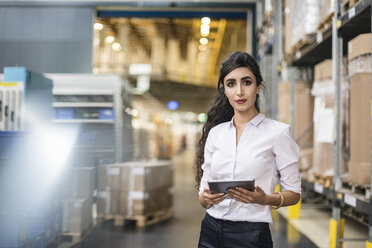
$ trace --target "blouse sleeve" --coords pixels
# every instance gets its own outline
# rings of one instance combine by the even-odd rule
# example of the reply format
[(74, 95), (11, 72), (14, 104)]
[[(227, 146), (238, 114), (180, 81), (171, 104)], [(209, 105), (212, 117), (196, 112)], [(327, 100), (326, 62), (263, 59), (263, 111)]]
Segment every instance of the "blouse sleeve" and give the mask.
[(199, 190), (199, 194), (203, 193), (204, 192), (204, 188), (208, 188), (208, 186), (207, 182), (212, 179), (213, 179), (211, 168), (211, 161), (214, 148), (212, 140), (213, 140), (213, 129), (211, 129), (208, 135), (205, 146), (204, 151), (204, 162), (202, 166), (201, 167), (203, 171), (203, 175), (201, 179)]
[(294, 140), (290, 131), (291, 130), (289, 126), (280, 134), (280, 135), (276, 141), (273, 148), (273, 152), (275, 156), (275, 164), (277, 168), (279, 171), (287, 166), (298, 162), (299, 154), (299, 148)]
[(282, 191), (290, 190), (296, 193), (301, 194), (301, 180), (299, 172), (297, 163), (294, 163), (284, 168), (279, 171), (280, 175), (280, 184), (282, 187)]
[(297, 163), (299, 156), (299, 148), (294, 140), (292, 136), (290, 127), (288, 127), (282, 133), (274, 145), (275, 163), (278, 171), (280, 175), (280, 182), (283, 191), (288, 190), (301, 194), (301, 181)]

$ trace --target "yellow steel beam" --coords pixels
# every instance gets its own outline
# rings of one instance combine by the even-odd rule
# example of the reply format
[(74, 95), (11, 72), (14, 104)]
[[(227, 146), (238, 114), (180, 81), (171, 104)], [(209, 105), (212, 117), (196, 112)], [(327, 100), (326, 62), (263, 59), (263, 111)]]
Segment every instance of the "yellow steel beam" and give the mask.
[(216, 65), (219, 55), (221, 48), (222, 43), (226, 28), (227, 22), (227, 20), (225, 19), (220, 19), (218, 25), (218, 27), (214, 42), (213, 43), (212, 47), (209, 61), (209, 65), (208, 74), (212, 76), (213, 75), (215, 75), (216, 71)]

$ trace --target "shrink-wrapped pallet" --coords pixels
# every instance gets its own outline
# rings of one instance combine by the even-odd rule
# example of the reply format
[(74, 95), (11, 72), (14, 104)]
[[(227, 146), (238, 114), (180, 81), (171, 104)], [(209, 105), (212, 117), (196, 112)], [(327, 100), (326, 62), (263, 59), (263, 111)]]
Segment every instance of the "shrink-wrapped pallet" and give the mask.
[(359, 35), (348, 43), (349, 76), (350, 80), (350, 151), (349, 174), (349, 180), (359, 185), (370, 184), (370, 171), (371, 131), (371, 110), (372, 64), (372, 33)]

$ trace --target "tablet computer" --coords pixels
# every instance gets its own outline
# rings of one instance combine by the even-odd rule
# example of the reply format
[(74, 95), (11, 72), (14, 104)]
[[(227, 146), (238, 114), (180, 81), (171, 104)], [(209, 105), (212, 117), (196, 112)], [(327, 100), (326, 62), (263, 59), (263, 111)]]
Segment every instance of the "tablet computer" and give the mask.
[(209, 188), (212, 194), (217, 193), (227, 193), (228, 189), (233, 188), (239, 187), (252, 191), (254, 191), (255, 180), (253, 179), (248, 179), (242, 180), (238, 179), (240, 180), (212, 180), (208, 181)]

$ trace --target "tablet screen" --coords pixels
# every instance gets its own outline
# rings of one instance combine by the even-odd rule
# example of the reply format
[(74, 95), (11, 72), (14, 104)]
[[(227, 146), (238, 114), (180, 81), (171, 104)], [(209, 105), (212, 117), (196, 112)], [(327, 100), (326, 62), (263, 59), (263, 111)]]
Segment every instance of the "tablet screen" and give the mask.
[(208, 181), (209, 188), (212, 194), (213, 193), (227, 193), (228, 189), (233, 188), (239, 187), (244, 188), (251, 191), (254, 191), (255, 180), (249, 179), (245, 180), (214, 180)]

